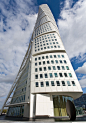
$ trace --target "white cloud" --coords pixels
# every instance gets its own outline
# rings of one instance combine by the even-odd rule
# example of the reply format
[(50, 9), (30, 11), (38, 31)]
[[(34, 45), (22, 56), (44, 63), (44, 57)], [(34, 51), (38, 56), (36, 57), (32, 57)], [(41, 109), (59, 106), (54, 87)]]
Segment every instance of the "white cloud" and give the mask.
[(71, 58), (75, 56), (81, 55), (82, 56), (86, 51), (86, 26), (85, 27), (86, 23), (86, 0), (80, 0), (74, 4), (74, 5), (71, 9), (71, 6), (73, 2), (73, 1), (66, 0), (65, 4), (62, 10), (61, 11), (60, 15), (61, 19), (58, 20), (57, 25), (58, 25), (60, 34), (64, 45), (66, 50), (69, 57)]
[(77, 67), (79, 68), (74, 71), (77, 73), (79, 73), (86, 74), (86, 62), (85, 62), (82, 67)]
[(86, 79), (83, 79), (79, 80), (81, 87), (84, 88), (86, 87)]
[(0, 99), (0, 107), (1, 109), (1, 104), (3, 104), (3, 101), (6, 96), (8, 93), (13, 82), (14, 81), (20, 66), (22, 62), (24, 56), (28, 47), (31, 35), (36, 21), (37, 15), (36, 11), (35, 13), (36, 8), (33, 3), (32, 0), (16, 0), (12, 1), (8, 0), (0, 0), (0, 6), (1, 12), (0, 19), (0, 97), (3, 97), (1, 98)]

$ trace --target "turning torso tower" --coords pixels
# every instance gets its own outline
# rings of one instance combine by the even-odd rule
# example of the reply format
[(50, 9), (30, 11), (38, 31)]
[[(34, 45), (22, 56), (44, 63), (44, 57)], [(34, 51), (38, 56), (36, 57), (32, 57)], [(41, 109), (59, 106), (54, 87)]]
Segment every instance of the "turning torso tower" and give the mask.
[(76, 76), (71, 64), (64, 47), (55, 21), (51, 11), (50, 10), (47, 4), (44, 4), (39, 6), (39, 10), (37, 19), (33, 32), (26, 54), (20, 68), (17, 76), (14, 82), (5, 102), (2, 108), (2, 111), (4, 107), (8, 107), (7, 117), (8, 116), (16, 116), (21, 117), (21, 116), (29, 118), (30, 117), (31, 118), (39, 116), (39, 117), (44, 116), (54, 117), (57, 116), (67, 116), (66, 106), (67, 100), (70, 100), (71, 102), (82, 95), (82, 90)]

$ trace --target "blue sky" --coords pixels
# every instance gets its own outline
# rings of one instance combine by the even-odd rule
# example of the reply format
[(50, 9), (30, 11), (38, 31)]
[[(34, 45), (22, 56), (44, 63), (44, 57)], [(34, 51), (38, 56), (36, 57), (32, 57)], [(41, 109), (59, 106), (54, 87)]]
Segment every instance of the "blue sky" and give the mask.
[(60, 34), (63, 43), (68, 55), (76, 74), (84, 93), (86, 93), (86, 44), (86, 0), (0, 0), (0, 109), (9, 91), (16, 76), (22, 61), (27, 50), (30, 38), (36, 21), (38, 10), (38, 6), (41, 4), (48, 4), (55, 18)]

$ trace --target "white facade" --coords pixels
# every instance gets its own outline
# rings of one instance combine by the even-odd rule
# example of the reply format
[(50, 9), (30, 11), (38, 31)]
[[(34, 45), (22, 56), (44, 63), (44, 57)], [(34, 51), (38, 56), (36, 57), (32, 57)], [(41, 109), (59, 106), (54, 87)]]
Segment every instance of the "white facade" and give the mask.
[[(55, 96), (60, 96), (62, 97), (58, 97), (61, 101), (63, 97), (62, 96), (72, 97), (70, 98), (75, 99), (82, 95), (82, 90), (76, 76), (71, 64), (64, 47), (62, 42), (60, 36), (56, 23), (52, 14), (47, 4), (44, 4), (39, 6), (39, 10), (37, 19), (32, 36), (30, 44), (28, 49), (32, 48), (29, 51), (29, 56), (25, 64), (21, 74), (16, 83), (15, 90), (10, 105), (8, 105), (9, 109), (7, 115), (10, 116), (18, 116), (28, 117), (32, 118), (36, 116), (44, 116), (46, 115), (50, 117), (57, 116), (57, 114), (59, 113), (55, 114), (56, 110), (54, 105), (54, 101), (53, 101)], [(4, 106), (4, 108), (6, 104), (5, 102)], [(12, 104), (14, 104), (13, 108)], [(65, 107), (64, 110), (65, 112)], [(19, 115), (18, 114), (19, 111)]]

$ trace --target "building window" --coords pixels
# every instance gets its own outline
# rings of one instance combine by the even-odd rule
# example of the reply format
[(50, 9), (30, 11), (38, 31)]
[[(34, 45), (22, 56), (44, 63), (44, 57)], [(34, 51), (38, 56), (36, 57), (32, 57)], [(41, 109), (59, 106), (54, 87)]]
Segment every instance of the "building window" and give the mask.
[(54, 81), (51, 81), (51, 86), (55, 86)]
[(39, 87), (39, 85), (37, 81), (35, 84), (36, 87)]
[(48, 88), (49, 84), (49, 81), (46, 81), (46, 85)]
[(70, 67), (66, 66), (66, 69), (69, 70), (69, 68)]
[(70, 86), (71, 86), (70, 83), (70, 81), (67, 81), (67, 85)]
[(52, 67), (48, 66), (48, 70), (51, 70), (51, 68)]
[(51, 79), (53, 77), (52, 73), (49, 73)]
[(39, 62), (39, 65), (41, 65), (41, 62)]
[(60, 55), (58, 55), (58, 58), (60, 58)]
[(44, 83), (42, 81), (41, 83), (41, 87), (44, 87)]
[(35, 66), (37, 66), (37, 63), (35, 63)]
[(57, 69), (60, 70), (60, 66), (57, 66)]
[(67, 73), (64, 73), (64, 76), (67, 77)]
[(43, 61), (43, 64), (45, 64), (45, 61)]
[(62, 73), (59, 73), (60, 77), (63, 77)]
[(57, 86), (60, 86), (60, 82), (58, 81), (56, 81)]
[(45, 78), (48, 78), (47, 72), (45, 75)]
[(55, 70), (56, 70), (55, 66), (52, 66), (54, 71)]
[(60, 60), (60, 63), (62, 63), (62, 60)]
[(37, 61), (37, 58), (35, 58), (35, 61)]
[(54, 73), (55, 77), (58, 77), (57, 73)]
[(48, 56), (46, 56), (46, 59), (48, 59)]
[(52, 55), (50, 55), (50, 58), (52, 58)]
[(64, 61), (65, 65), (67, 63), (65, 59)]
[(35, 72), (37, 72), (37, 68), (35, 68)]
[(63, 81), (62, 80), (62, 85), (65, 86), (65, 82)]
[(39, 71), (42, 71), (42, 68), (40, 66)]
[(56, 58), (56, 55), (54, 55), (54, 58)]
[(41, 57), (38, 57), (39, 60), (41, 60)]
[(35, 79), (38, 79), (38, 75), (35, 75)]
[(55, 60), (56, 64), (58, 63), (58, 60)]
[(72, 75), (73, 74), (69, 73), (69, 76), (72, 77)]
[(62, 58), (64, 58), (64, 55), (62, 55)]
[(43, 78), (43, 76), (44, 75), (40, 74), (40, 78)]
[(49, 61), (47, 61), (47, 64), (49, 64)]
[(62, 70), (65, 70), (64, 66), (62, 66)]
[(42, 59), (44, 59), (44, 56), (42, 56)]
[(75, 86), (75, 82), (73, 81), (72, 80), (72, 85)]
[(54, 62), (55, 61), (51, 60), (51, 63), (54, 64)]
[(46, 67), (44, 67), (44, 71), (46, 71)]

